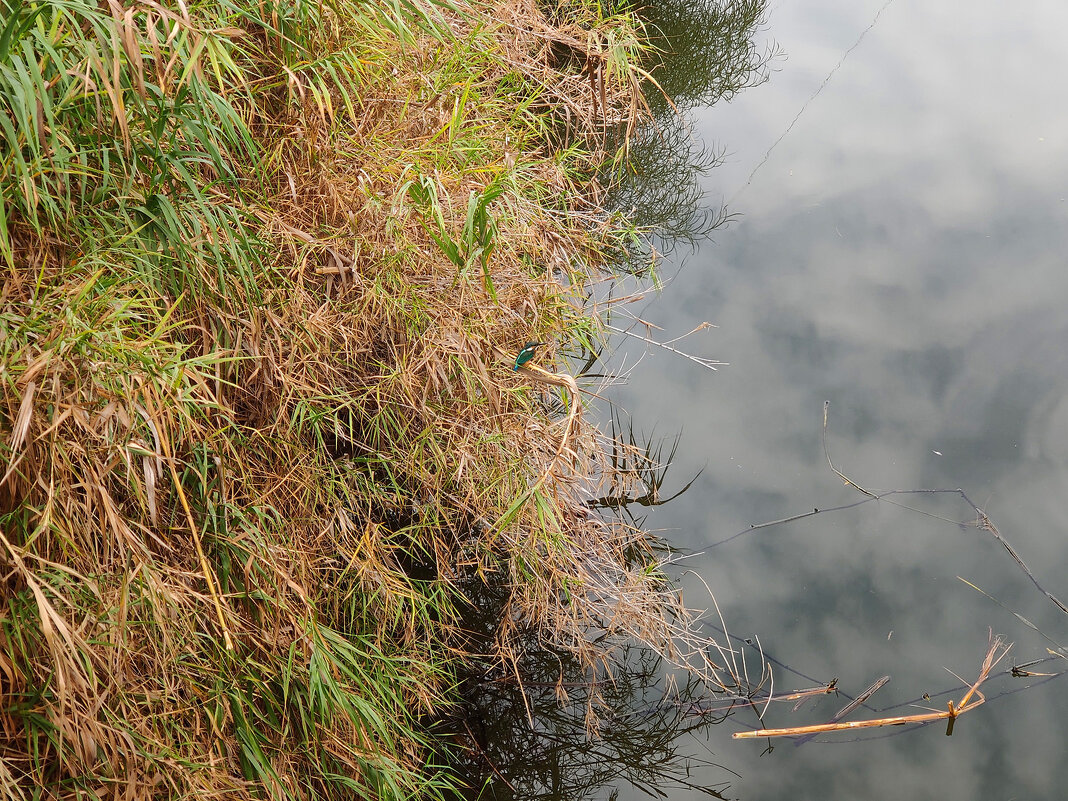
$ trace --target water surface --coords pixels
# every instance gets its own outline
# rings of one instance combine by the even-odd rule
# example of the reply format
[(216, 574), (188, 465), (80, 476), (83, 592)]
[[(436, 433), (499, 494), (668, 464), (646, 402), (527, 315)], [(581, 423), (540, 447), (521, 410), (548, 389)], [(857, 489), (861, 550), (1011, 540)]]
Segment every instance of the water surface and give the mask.
[[(639, 313), (670, 338), (707, 321), (719, 326), (683, 342), (689, 351), (731, 363), (715, 373), (652, 348), (614, 397), (640, 428), (684, 433), (672, 470), (678, 483), (704, 468), (692, 490), (646, 519), (681, 548), (699, 550), (764, 521), (861, 499), (827, 467), (820, 440), (824, 400), (831, 401), (827, 444), (837, 467), (869, 490), (960, 487), (986, 512), (1048, 590), (1068, 597), (1068, 314), (1068, 95), (1067, 6), (1060, 2), (972, 3), (966, 9), (916, 1), (785, 0), (771, 5), (763, 34), (784, 52), (767, 83), (693, 114), (696, 141), (726, 150), (725, 161), (702, 180), (709, 209), (725, 202), (740, 218), (694, 250), (679, 247), (661, 265), (668, 286)], [(970, 680), (978, 670), (990, 629), (1016, 644), (1009, 659), (1021, 663), (1046, 656), (1051, 642), (1068, 643), (1068, 617), (1042, 596), (988, 533), (881, 502), (750, 532), (687, 562), (690, 600), (702, 605), (707, 582), (735, 634), (759, 638), (765, 650), (803, 675), (857, 692), (885, 673), (893, 678), (870, 702), (882, 710), (956, 685), (951, 670)], [(941, 724), (902, 734), (899, 729), (817, 739), (797, 748), (792, 742), (733, 741), (729, 733), (756, 721), (740, 714), (693, 748), (726, 768), (703, 771), (699, 781), (741, 799), (821, 798), (1058, 799), (1067, 783), (1068, 703), (1062, 679), (999, 698), (959, 720), (952, 738)], [(956, 497), (899, 498), (924, 512), (968, 523), (976, 514)], [(770, 726), (821, 722), (845, 702), (833, 699), (816, 709), (774, 711)], [(989, 682), (990, 697), (1022, 689), (1039, 681), (1001, 676)], [(632, 340), (621, 340), (613, 366), (630, 368), (643, 350)], [(777, 688), (808, 686), (806, 678), (779, 669)], [(959, 575), (996, 597), (1008, 611), (961, 581)], [(1039, 634), (1010, 612), (1034, 622)]]

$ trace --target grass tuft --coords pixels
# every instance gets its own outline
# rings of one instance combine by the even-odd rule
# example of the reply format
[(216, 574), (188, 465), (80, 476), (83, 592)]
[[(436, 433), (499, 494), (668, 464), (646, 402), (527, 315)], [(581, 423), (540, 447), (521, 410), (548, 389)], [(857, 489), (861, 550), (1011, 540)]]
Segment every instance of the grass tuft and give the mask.
[[(0, 788), (13, 797), (399, 798), (443, 796), (456, 781), (433, 761), (434, 723), (455, 701), (456, 670), (466, 658), (463, 616), (479, 586), (508, 585), (490, 658), (518, 676), (528, 633), (592, 667), (634, 637), (681, 662), (704, 663), (683, 607), (660, 573), (654, 543), (637, 528), (592, 514), (588, 500), (630, 480), (612, 469), (613, 447), (582, 415), (575, 380), (511, 367), (525, 340), (595, 344), (599, 326), (583, 310), (587, 289), (636, 231), (602, 209), (595, 171), (617, 155), (606, 132), (635, 126), (642, 116), (642, 28), (632, 14), (605, 15), (595, 4), (569, 4), (553, 19), (531, 5), (408, 1), (246, 4), (217, 0), (177, 3), (0, 0), (0, 260), (4, 265), (0, 315)], [(568, 406), (561, 416), (543, 398), (552, 390)]]

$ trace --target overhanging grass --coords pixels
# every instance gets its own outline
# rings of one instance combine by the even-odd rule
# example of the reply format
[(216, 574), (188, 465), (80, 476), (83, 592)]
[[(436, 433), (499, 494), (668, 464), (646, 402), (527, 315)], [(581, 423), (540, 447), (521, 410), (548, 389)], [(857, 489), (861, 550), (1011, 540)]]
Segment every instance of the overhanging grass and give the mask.
[[(3, 791), (106, 796), (401, 798), (439, 795), (452, 781), (428, 761), (432, 719), (448, 707), (462, 645), (458, 621), (473, 579), (513, 584), (493, 657), (518, 671), (517, 630), (531, 630), (593, 666), (619, 638), (637, 636), (669, 652), (683, 632), (643, 532), (595, 519), (583, 504), (604, 444), (593, 428), (570, 429), (544, 411), (533, 374), (512, 372), (511, 355), (529, 337), (593, 342), (597, 325), (582, 313), (583, 286), (629, 233), (600, 210), (590, 175), (609, 154), (597, 150), (605, 125), (631, 123), (640, 112), (635, 21), (578, 5), (553, 25), (531, 7), (352, 3), (105, 5), (74, 0), (24, 4), (0, 0), (0, 253), (6, 269), (0, 301), (0, 582), (1, 754)], [(562, 120), (577, 140), (556, 147)]]

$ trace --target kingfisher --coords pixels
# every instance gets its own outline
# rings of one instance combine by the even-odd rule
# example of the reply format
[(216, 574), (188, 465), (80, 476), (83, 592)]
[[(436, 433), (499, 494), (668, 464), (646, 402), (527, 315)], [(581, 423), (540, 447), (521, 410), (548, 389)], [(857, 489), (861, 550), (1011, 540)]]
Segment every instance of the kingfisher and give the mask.
[(545, 345), (546, 342), (528, 341), (519, 352), (516, 357), (514, 369), (516, 372), (522, 366), (531, 360), (535, 354), (536, 348)]

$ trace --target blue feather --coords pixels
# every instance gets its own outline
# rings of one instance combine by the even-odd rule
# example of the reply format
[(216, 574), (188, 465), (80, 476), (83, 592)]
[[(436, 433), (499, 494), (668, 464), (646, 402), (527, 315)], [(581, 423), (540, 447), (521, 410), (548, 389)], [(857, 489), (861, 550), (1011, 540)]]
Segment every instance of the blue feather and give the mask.
[(523, 365), (530, 361), (533, 357), (537, 348), (547, 343), (543, 342), (531, 341), (526, 343), (516, 356), (514, 370), (517, 371)]

